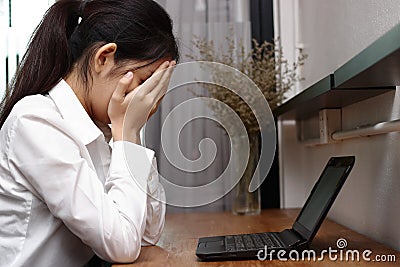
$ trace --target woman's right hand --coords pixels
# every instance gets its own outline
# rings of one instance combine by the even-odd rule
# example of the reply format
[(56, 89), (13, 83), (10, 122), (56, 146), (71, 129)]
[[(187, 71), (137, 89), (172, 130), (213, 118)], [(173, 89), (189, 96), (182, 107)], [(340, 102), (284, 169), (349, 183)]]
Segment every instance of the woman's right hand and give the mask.
[(140, 144), (140, 139), (139, 135), (140, 131), (147, 121), (152, 111), (165, 94), (167, 90), (176, 61), (162, 63), (155, 73), (141, 85), (129, 92), (133, 78), (133, 73), (129, 72), (120, 80), (111, 98), (108, 111), (112, 126), (112, 133), (114, 141), (128, 141)]

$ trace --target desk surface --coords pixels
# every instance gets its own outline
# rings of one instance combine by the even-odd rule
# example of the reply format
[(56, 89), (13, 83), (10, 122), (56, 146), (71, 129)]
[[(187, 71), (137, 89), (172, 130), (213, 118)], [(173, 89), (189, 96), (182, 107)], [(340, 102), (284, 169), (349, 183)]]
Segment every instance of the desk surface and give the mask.
[[(143, 247), (139, 258), (134, 264), (128, 265), (113, 265), (114, 267), (119, 266), (142, 266), (151, 267), (206, 266), (272, 266), (312, 266), (378, 266), (382, 267), (389, 266), (400, 266), (400, 253), (390, 249), (359, 234), (329, 220), (325, 221), (314, 240), (310, 249), (317, 250), (317, 257), (321, 251), (330, 247), (337, 250), (336, 241), (340, 238), (345, 238), (348, 243), (347, 249), (352, 250), (358, 249), (360, 252), (360, 262), (349, 262), (331, 261), (327, 255), (324, 261), (299, 261), (301, 262), (289, 261), (284, 262), (279, 260), (267, 261), (257, 261), (259, 260), (243, 261), (202, 262), (197, 259), (195, 253), (197, 242), (199, 237), (207, 236), (262, 232), (271, 231), (280, 231), (286, 228), (290, 228), (300, 210), (264, 210), (261, 215), (251, 216), (236, 216), (229, 213), (204, 213), (182, 214), (168, 214), (166, 218), (166, 223), (162, 237), (157, 246), (149, 247)], [(394, 255), (397, 262), (367, 262), (362, 259), (362, 252), (367, 249), (374, 251), (369, 258), (374, 259), (376, 255)], [(342, 251), (345, 253), (346, 249)]]

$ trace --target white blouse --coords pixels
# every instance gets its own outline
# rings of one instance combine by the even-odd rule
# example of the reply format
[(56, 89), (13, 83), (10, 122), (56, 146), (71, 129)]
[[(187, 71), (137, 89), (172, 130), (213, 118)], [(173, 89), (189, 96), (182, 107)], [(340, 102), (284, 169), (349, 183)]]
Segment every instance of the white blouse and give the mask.
[(68, 84), (63, 79), (46, 96), (38, 95), (26, 97), (17, 103), (0, 131), (0, 267), (14, 266), (67, 267), (83, 266), (96, 254), (105, 260), (111, 262), (133, 262), (139, 255), (141, 246), (158, 243), (164, 224), (165, 212), (165, 192), (159, 181), (154, 152), (136, 144), (120, 141), (109, 145), (110, 129), (99, 129), (92, 121)]

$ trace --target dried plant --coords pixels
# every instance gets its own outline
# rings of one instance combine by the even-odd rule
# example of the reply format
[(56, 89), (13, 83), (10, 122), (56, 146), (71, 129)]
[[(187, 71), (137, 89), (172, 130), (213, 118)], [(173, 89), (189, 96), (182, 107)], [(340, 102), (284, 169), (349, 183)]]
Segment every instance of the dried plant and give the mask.
[[(226, 38), (227, 49), (217, 48), (213, 41), (208, 41), (203, 38), (195, 37), (193, 44), (198, 51), (197, 55), (187, 55), (191, 60), (222, 63), (238, 70), (248, 76), (258, 87), (268, 102), (271, 109), (273, 110), (285, 100), (285, 94), (291, 89), (295, 82), (303, 79), (296, 74), (299, 66), (303, 65), (307, 56), (301, 53), (294, 63), (290, 63), (284, 58), (282, 49), (279, 45), (279, 40), (272, 43), (266, 41), (260, 44), (255, 40), (253, 40), (253, 46), (250, 52), (246, 52), (243, 42), (236, 43), (232, 34)], [(227, 88), (233, 88), (228, 86), (238, 82), (233, 73), (222, 73), (216, 70), (213, 79), (217, 84), (229, 85), (224, 88), (220, 86), (209, 84), (203, 85), (212, 98), (223, 102), (232, 108), (238, 114), (245, 126), (249, 134), (259, 132), (259, 126), (255, 117), (249, 106), (236, 94)], [(225, 112), (221, 105), (211, 105), (211, 109), (220, 120), (224, 122)], [(229, 125), (230, 121), (226, 121), (224, 126)], [(243, 90), (249, 89), (244, 86)]]

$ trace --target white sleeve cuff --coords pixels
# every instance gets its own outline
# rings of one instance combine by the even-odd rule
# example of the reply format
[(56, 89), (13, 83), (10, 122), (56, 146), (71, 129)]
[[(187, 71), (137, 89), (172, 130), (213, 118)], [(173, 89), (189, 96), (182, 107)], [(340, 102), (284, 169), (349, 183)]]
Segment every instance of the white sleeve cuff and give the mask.
[(153, 196), (159, 187), (160, 186), (158, 172), (157, 161), (155, 157), (154, 156), (152, 163), (152, 168), (151, 166), (150, 174), (148, 178), (149, 179), (148, 182), (149, 194)]

